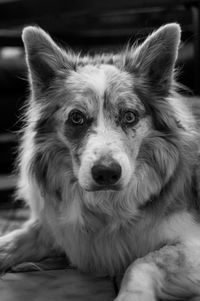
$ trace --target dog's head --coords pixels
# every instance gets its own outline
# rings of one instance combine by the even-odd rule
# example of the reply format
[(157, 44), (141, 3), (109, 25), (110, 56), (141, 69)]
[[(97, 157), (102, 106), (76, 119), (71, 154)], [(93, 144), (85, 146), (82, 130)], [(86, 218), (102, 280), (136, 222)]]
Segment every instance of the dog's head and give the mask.
[[(162, 184), (167, 182), (177, 165), (179, 155), (172, 135), (181, 125), (181, 121), (177, 118), (173, 104), (169, 102), (173, 84), (173, 72), (180, 40), (180, 27), (176, 24), (170, 24), (160, 28), (148, 37), (139, 47), (129, 47), (121, 53), (90, 56), (83, 56), (64, 51), (42, 29), (35, 27), (28, 27), (24, 29), (23, 35), (32, 91), (31, 108), (29, 115), (30, 123), (35, 134), (34, 141), (36, 151), (34, 165), (35, 173), (40, 176), (41, 183), (44, 179), (53, 187), (52, 178), (61, 185), (64, 181), (64, 175), (72, 171), (71, 177), (76, 179), (82, 188), (87, 191), (106, 190), (126, 190), (129, 185), (134, 186), (135, 194), (141, 194), (145, 199), (161, 190)], [(62, 173), (62, 181), (58, 178)]]

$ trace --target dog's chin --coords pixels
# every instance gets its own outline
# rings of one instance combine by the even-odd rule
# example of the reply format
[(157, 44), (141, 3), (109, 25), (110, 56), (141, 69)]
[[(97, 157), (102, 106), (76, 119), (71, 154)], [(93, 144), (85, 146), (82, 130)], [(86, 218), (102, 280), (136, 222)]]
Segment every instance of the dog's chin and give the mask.
[(87, 187), (82, 187), (85, 191), (89, 192), (104, 191), (121, 191), (123, 189), (122, 185), (118, 184), (114, 185), (98, 185), (92, 184), (91, 186)]

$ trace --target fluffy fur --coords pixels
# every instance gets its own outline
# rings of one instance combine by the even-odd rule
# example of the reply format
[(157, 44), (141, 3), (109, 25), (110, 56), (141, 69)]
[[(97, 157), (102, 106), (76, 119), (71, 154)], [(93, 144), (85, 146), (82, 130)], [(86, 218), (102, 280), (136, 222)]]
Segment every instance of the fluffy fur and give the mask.
[(31, 94), (26, 115), (26, 123), (19, 153), (19, 172), (18, 195), (31, 206), (31, 219), (23, 228), (0, 238), (0, 249), (1, 269), (5, 270), (18, 263), (28, 260), (38, 260), (50, 253), (65, 253), (73, 265), (83, 271), (101, 274), (124, 275), (117, 301), (128, 301), (132, 300), (149, 301), (159, 298), (200, 298), (200, 247), (199, 176), (199, 139), (197, 123), (186, 101), (177, 91), (178, 86), (175, 81), (174, 68), (180, 41), (180, 27), (176, 24), (169, 24), (152, 33), (140, 46), (130, 47), (118, 54), (106, 54), (84, 57), (62, 49), (41, 29), (36, 27), (26, 27), (23, 32), (30, 83)]

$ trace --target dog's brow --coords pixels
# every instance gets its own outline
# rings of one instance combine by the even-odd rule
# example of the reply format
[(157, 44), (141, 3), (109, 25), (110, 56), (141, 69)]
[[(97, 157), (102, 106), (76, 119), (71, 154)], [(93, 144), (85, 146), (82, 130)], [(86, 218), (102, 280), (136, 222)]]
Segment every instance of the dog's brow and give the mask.
[(103, 68), (95, 66), (88, 65), (79, 69), (77, 73), (72, 76), (71, 81), (72, 84), (72, 81), (76, 82), (76, 86), (78, 81), (79, 85), (78, 89), (80, 90), (81, 88), (82, 92), (83, 93), (87, 93), (89, 90), (89, 93), (94, 93), (100, 97), (102, 97), (106, 88), (106, 78), (105, 73)]
[(126, 107), (129, 108), (136, 109), (142, 112), (146, 110), (145, 109), (137, 95), (132, 91), (127, 89), (126, 91), (121, 91), (121, 93), (116, 93), (116, 91), (112, 91), (106, 90), (104, 94), (103, 105), (103, 109), (109, 111), (107, 110), (111, 110), (123, 107), (126, 108)]

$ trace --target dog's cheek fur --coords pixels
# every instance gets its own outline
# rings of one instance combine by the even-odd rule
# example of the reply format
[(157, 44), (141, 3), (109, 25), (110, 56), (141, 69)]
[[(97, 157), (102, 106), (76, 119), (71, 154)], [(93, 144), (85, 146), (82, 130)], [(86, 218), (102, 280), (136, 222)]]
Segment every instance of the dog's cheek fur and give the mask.
[(63, 174), (69, 170), (70, 170), (69, 161), (69, 156), (68, 152), (66, 148), (58, 145), (59, 141), (54, 140), (57, 144), (52, 143), (52, 141), (46, 141), (46, 147), (41, 146), (37, 146), (37, 149), (33, 157), (30, 169), (32, 175), (37, 181), (43, 193), (48, 192), (57, 200), (61, 200), (61, 195), (60, 195), (63, 183)]
[(135, 174), (136, 182), (136, 194), (140, 205), (145, 204), (146, 200), (151, 200), (152, 197), (159, 194), (161, 190), (167, 183), (171, 177), (174, 173), (176, 169), (179, 164), (179, 150), (178, 148), (161, 137), (156, 136), (154, 137), (148, 138), (143, 141), (138, 157), (138, 165), (136, 169), (136, 176)]
[[(44, 109), (44, 107), (35, 104), (34, 109), (38, 108), (35, 117), (26, 129), (27, 135), (31, 137), (30, 145), (24, 145), (25, 151), (33, 144), (34, 147), (31, 148), (31, 158), (29, 158), (29, 164), (26, 171), (34, 183), (39, 187), (41, 195), (45, 198), (45, 195), (49, 195), (54, 202), (60, 202), (63, 198), (63, 189), (66, 185), (67, 180), (72, 173), (72, 168), (70, 152), (66, 144), (64, 144), (59, 134), (60, 122), (57, 117), (56, 105), (53, 111), (49, 108)], [(33, 114), (33, 110), (29, 110)]]

